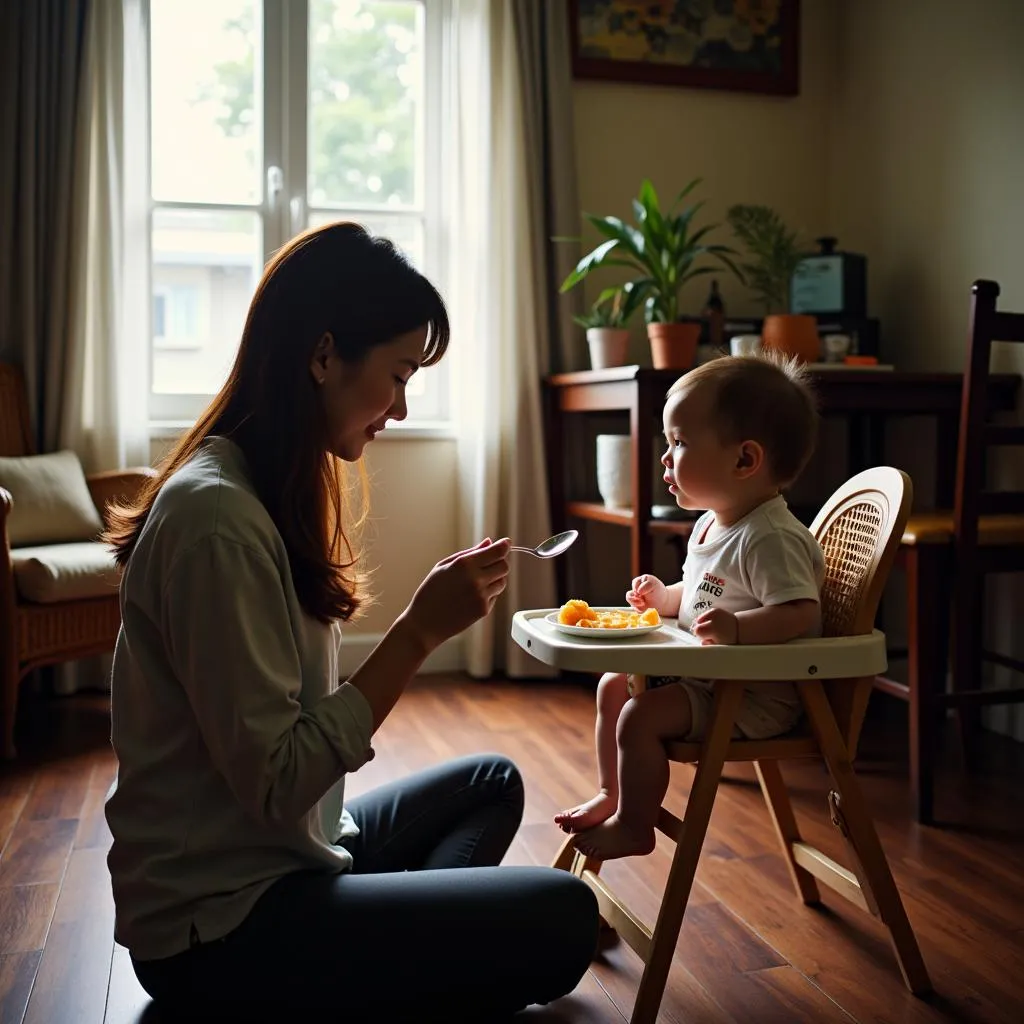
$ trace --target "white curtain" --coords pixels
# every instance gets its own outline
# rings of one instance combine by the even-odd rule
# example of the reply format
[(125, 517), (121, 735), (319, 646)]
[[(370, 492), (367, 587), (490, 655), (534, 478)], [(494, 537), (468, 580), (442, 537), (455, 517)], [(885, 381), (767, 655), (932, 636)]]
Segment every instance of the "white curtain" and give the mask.
[[(148, 409), (148, 327), (149, 303), (148, 147), (139, 141), (148, 138), (147, 32), (144, 0), (93, 0), (86, 28), (86, 87), (79, 106), (79, 136), (83, 149), (79, 166), (87, 167), (88, 225), (77, 266), (74, 307), (80, 311), (71, 345), (60, 443), (77, 451), (88, 471), (95, 471), (149, 464)], [(109, 688), (110, 654), (59, 665), (54, 672), (54, 690), (65, 695), (84, 689)]]
[(63, 419), (62, 445), (76, 449), (91, 471), (149, 463), (148, 408), (149, 225), (148, 220), (148, 86), (146, 64), (148, 41), (144, 0), (93, 0), (86, 36), (87, 89), (80, 107), (80, 136), (88, 150), (83, 164), (88, 166), (88, 228), (77, 281), (80, 337), (74, 346), (67, 401), (72, 414)]
[[(463, 547), (487, 537), (511, 536), (514, 544), (533, 545), (549, 535), (549, 519), (542, 426), (540, 381), (547, 371), (547, 299), (534, 273), (521, 83), (512, 6), (501, 0), (452, 0), (448, 31), (446, 118), (450, 133), (445, 145), (448, 225), (446, 283), (453, 324), (452, 362), (459, 451), (459, 531)], [(466, 634), (467, 670), (480, 678), (501, 670), (514, 677), (552, 674), (510, 641), (511, 612), (519, 608), (552, 606), (555, 595), (553, 566), (528, 556), (514, 555), (509, 587), (494, 613)]]

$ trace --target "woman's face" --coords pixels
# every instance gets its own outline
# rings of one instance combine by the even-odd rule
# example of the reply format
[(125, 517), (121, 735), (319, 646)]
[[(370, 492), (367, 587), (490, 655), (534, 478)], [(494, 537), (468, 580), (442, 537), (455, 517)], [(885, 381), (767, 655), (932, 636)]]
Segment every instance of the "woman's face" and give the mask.
[(318, 344), (310, 367), (323, 402), (328, 426), (330, 450), (339, 458), (353, 463), (361, 457), (366, 444), (392, 420), (403, 420), (407, 414), (405, 388), (411, 376), (419, 368), (427, 337), (427, 330), (424, 326), (372, 347), (361, 362), (351, 363), (340, 359), (331, 335), (325, 335)]

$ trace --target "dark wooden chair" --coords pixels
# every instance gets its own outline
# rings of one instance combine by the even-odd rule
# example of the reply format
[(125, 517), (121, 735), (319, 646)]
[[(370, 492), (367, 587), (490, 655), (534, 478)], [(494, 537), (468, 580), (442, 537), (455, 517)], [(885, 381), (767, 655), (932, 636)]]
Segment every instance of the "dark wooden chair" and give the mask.
[[(105, 596), (46, 602), (26, 601), (18, 591), (7, 529), (7, 518), (18, 497), (0, 487), (0, 692), (3, 701), (0, 707), (0, 752), (6, 758), (14, 757), (14, 728), (20, 682), (31, 670), (112, 650), (120, 627), (119, 599), (116, 590)], [(35, 454), (30, 427), (26, 392), (21, 372), (12, 365), (0, 364), (0, 455), (21, 457)], [(132, 498), (153, 471), (147, 468), (99, 473), (87, 476), (90, 495), (102, 517), (111, 501)]]
[[(965, 752), (969, 759), (976, 737), (980, 707), (1024, 701), (1024, 688), (982, 689), (982, 671), (986, 662), (1024, 673), (1024, 661), (985, 649), (983, 641), (985, 621), (984, 583), (988, 574), (1024, 571), (1024, 490), (991, 489), (989, 473), (992, 449), (1024, 445), (1024, 425), (992, 423), (988, 400), (992, 345), (996, 341), (1024, 343), (1024, 315), (997, 311), (998, 284), (981, 279), (973, 284), (969, 342), (960, 413), (954, 506), (951, 510), (912, 516), (902, 538), (901, 559), (907, 571), (908, 605), (908, 683), (879, 678), (875, 686), (909, 702), (911, 802), (918, 821), (934, 822), (934, 770), (938, 749), (938, 729), (949, 707), (957, 709)], [(952, 640), (952, 687), (945, 687)]]

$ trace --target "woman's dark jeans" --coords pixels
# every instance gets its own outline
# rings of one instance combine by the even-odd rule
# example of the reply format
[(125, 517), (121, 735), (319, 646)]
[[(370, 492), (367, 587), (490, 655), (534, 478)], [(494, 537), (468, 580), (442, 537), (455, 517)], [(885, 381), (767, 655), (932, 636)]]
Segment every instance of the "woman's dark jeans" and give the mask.
[(260, 898), (244, 923), (226, 937), (159, 961), (132, 961), (143, 988), (180, 1020), (370, 1021), (385, 1024), (402, 1021), (489, 1022), (502, 1020), (530, 1004), (548, 1002), (574, 990), (595, 952), (598, 928), (597, 902), (587, 886), (568, 873), (540, 867), (497, 867), (519, 827), (523, 809), (523, 785), (515, 764), (500, 755), (482, 755), (453, 760), (373, 791), (347, 804), (361, 832), (346, 843), (355, 860), (352, 873), (300, 872), (281, 878)]

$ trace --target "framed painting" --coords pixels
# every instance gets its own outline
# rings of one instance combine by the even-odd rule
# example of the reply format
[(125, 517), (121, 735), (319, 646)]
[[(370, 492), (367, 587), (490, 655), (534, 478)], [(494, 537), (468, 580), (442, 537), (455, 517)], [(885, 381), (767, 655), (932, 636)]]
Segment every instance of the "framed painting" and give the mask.
[(792, 96), (799, 93), (799, 0), (569, 0), (573, 71), (575, 78), (637, 82), (699, 88), (733, 90)]

